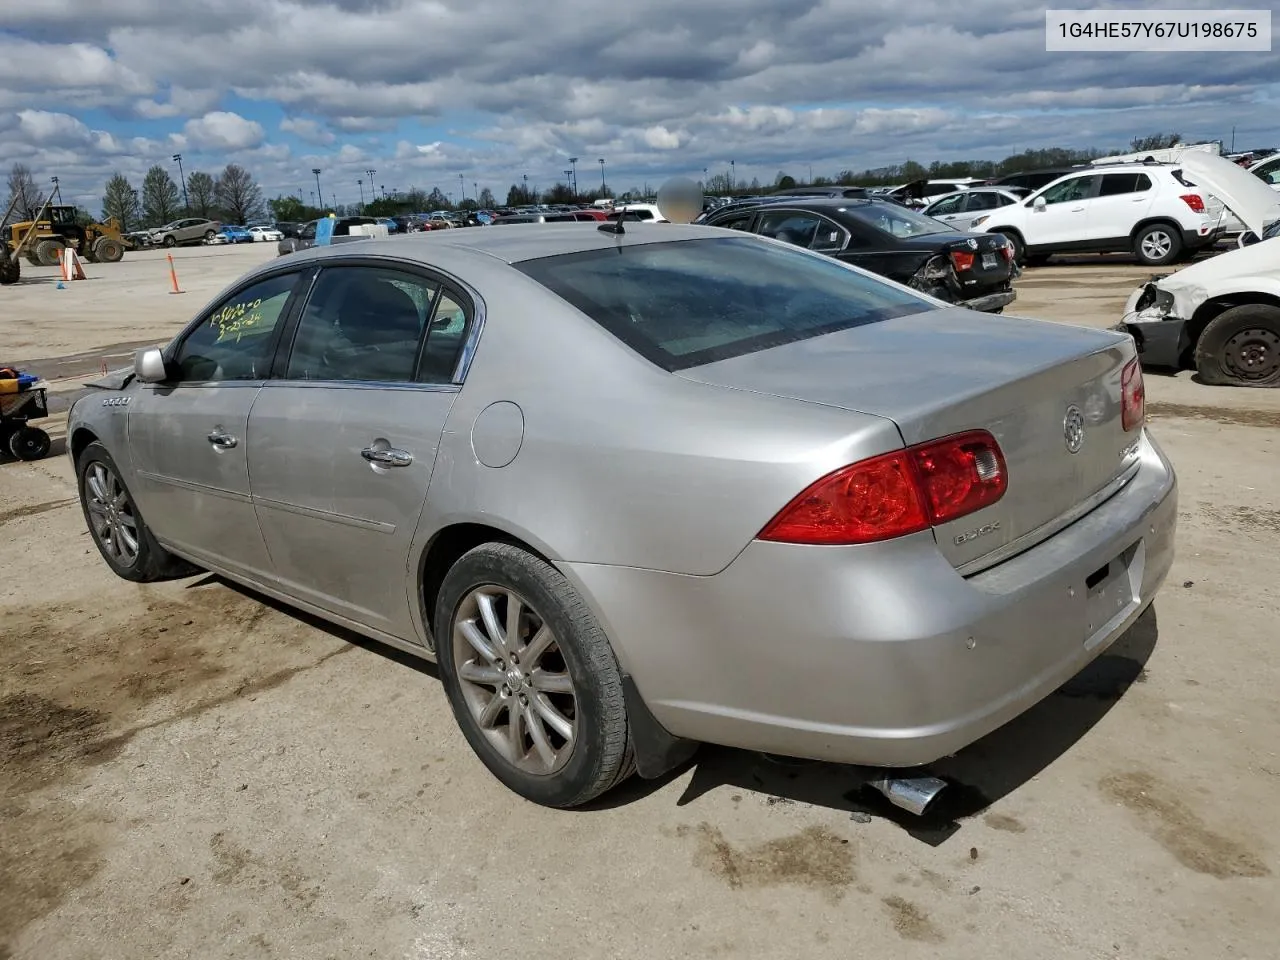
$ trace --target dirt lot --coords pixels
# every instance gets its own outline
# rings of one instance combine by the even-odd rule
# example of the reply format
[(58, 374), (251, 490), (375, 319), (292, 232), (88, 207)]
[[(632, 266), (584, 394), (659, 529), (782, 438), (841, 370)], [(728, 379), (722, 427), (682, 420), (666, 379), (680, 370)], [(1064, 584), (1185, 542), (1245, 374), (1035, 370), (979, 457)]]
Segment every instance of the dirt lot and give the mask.
[[(1276, 955), (1280, 828), (1274, 815), (1280, 778), (1275, 611), (1280, 608), (1280, 514), (1275, 499), (1280, 392), (1205, 389), (1186, 376), (1148, 378), (1149, 418), (1181, 474), (1180, 558), (1155, 607), (1105, 658), (1022, 718), (939, 768), (956, 783), (940, 816), (900, 824), (855, 790), (859, 778), (837, 766), (780, 764), (746, 753), (706, 748), (695, 764), (654, 785), (636, 781), (594, 809), (566, 814), (533, 807), (504, 792), (467, 750), (430, 668), (208, 578), (139, 587), (113, 578), (88, 540), (65, 455), (32, 464), (0, 463), (0, 536), (5, 544), (0, 616), (0, 957), (100, 960), (105, 957), (458, 958), (513, 953), (522, 957), (775, 957), (1140, 958), (1262, 958)], [(182, 297), (169, 294), (164, 256), (136, 254), (60, 291), (40, 275), (0, 292), (0, 361), (53, 358), (33, 367), (66, 378), (128, 359), (123, 345), (164, 339), (225, 282), (275, 251), (265, 245), (178, 252)], [(1110, 325), (1143, 269), (1085, 261), (1027, 273), (1015, 312), (1096, 326)]]

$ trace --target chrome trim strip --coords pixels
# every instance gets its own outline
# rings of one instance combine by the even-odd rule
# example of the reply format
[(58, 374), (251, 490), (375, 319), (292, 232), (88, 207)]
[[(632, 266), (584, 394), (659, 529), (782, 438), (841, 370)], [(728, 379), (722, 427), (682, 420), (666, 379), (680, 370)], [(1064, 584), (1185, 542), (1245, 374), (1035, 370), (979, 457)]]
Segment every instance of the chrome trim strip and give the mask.
[(241, 503), (252, 504), (252, 498), (246, 494), (153, 473), (139, 470), (138, 475), (147, 480)]
[(1019, 553), (1031, 548), (1048, 539), (1093, 510), (1116, 494), (1136, 476), (1141, 467), (1141, 460), (1134, 462), (1119, 475), (1092, 495), (1079, 503), (1065, 513), (999, 548), (993, 552), (957, 567), (956, 571), (962, 576), (969, 576), (993, 567)]
[(395, 524), (355, 517), (291, 503), (265, 498), (259, 496), (253, 498), (254, 505), (266, 507), (301, 516), (337, 523), (384, 534), (394, 534), (396, 530)]
[(391, 390), (436, 393), (458, 393), (461, 385), (450, 383), (438, 384), (403, 382), (356, 380), (298, 380), (280, 379), (267, 382), (263, 385), (264, 389), (302, 388), (307, 389), (336, 389)]

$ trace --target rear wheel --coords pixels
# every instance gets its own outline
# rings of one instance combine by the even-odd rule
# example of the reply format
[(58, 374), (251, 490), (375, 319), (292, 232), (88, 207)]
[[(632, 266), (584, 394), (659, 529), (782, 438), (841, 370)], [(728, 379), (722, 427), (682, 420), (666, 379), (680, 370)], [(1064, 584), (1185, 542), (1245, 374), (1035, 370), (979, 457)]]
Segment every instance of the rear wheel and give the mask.
[(35, 260), (42, 266), (57, 266), (60, 262), (63, 245), (55, 240), (42, 240), (37, 243), (34, 252)]
[(1150, 266), (1161, 266), (1173, 262), (1181, 255), (1183, 244), (1179, 231), (1167, 224), (1160, 223), (1150, 225), (1144, 228), (1134, 236), (1133, 254), (1144, 264)]
[(94, 441), (83, 450), (77, 460), (78, 489), (85, 518), (94, 541), (105, 561), (118, 576), (136, 582), (146, 582), (188, 575), (196, 570), (159, 546), (142, 517), (112, 458), (100, 442)]
[(118, 262), (123, 258), (125, 250), (121, 242), (111, 237), (101, 237), (94, 245), (93, 249), (96, 257), (103, 262), (108, 263)]
[(1261, 387), (1280, 387), (1280, 308), (1264, 304), (1247, 304), (1224, 311), (1208, 324), (1195, 345), (1195, 365), (1201, 379), (1205, 384)]
[(0, 285), (10, 285), (18, 282), (21, 274), (20, 261), (12, 257), (8, 257), (0, 261)]
[(554, 566), (510, 544), (489, 543), (469, 551), (449, 570), (440, 588), (434, 622), (440, 675), (456, 718), (468, 742), (490, 771), (510, 789), (535, 803), (564, 809), (586, 803), (624, 780), (634, 770), (620, 670), (607, 638), (582, 599)]

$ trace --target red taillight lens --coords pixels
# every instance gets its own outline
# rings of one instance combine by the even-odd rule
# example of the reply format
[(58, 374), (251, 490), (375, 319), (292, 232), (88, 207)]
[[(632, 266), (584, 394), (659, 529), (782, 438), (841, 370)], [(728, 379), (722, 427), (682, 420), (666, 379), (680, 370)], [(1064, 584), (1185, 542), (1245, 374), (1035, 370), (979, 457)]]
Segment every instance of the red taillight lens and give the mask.
[(972, 269), (975, 261), (975, 254), (971, 252), (955, 250), (950, 254), (954, 267), (958, 272), (965, 271)]
[(910, 451), (923, 491), (931, 523), (939, 525), (976, 511), (997, 502), (1007, 490), (1007, 474), (1005, 460), (994, 438), (985, 431), (975, 431), (912, 447)]
[(1194, 212), (1201, 213), (1205, 211), (1205, 204), (1203, 198), (1197, 194), (1187, 194), (1180, 197)]
[(1141, 366), (1139, 360), (1135, 358), (1124, 367), (1121, 380), (1122, 426), (1124, 431), (1130, 431), (1141, 426), (1145, 418), (1145, 388)]
[(759, 540), (822, 545), (846, 545), (876, 542), (918, 532), (976, 511), (999, 501), (1007, 488), (1006, 464), (995, 438), (985, 431), (972, 431), (873, 458), (840, 469), (815, 482), (791, 502), (760, 533)]
[(1012, 262), (1014, 258), (1014, 249), (1010, 243), (1006, 242), (1001, 248), (1001, 253), (1006, 262)]
[(783, 542), (826, 545), (869, 543), (901, 536), (927, 529), (929, 524), (907, 452), (897, 451), (842, 468), (813, 483), (781, 511), (759, 535), (759, 539)]

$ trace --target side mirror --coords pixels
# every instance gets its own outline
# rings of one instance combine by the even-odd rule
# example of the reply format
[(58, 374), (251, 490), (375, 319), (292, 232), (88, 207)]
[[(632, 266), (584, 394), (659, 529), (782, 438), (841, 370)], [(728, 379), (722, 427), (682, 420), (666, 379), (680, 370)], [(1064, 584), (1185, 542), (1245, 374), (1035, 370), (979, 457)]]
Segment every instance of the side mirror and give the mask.
[(135, 377), (142, 383), (161, 383), (167, 379), (167, 371), (162, 352), (159, 348), (152, 347), (139, 350), (135, 353), (134, 364)]
[(1040, 212), (1044, 211), (1046, 208), (1046, 203), (1044, 197), (1036, 197), (1033, 203), (1033, 207), (1035, 211)]

